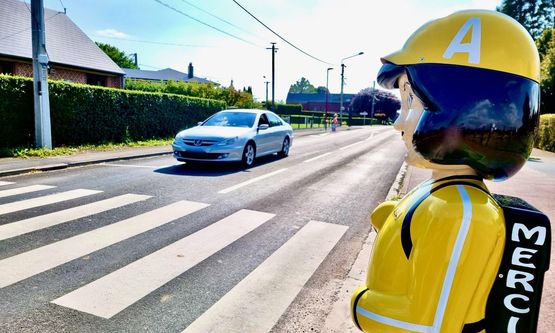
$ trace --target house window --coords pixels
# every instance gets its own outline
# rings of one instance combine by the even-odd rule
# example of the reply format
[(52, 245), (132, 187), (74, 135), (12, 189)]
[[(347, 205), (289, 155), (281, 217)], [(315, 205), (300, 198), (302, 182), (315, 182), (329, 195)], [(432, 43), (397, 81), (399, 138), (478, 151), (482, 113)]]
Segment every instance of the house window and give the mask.
[(104, 76), (92, 74), (87, 74), (87, 84), (92, 85), (103, 86), (107, 86), (106, 77)]
[(0, 74), (8, 74), (13, 75), (14, 73), (14, 67), (13, 63), (2, 61), (0, 61)]

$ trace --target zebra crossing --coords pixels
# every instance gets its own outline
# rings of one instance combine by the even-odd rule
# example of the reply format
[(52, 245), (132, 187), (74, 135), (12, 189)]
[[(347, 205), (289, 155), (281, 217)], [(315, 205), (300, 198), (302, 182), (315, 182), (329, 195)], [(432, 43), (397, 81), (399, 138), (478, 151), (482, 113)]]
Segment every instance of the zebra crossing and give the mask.
[[(269, 332), (310, 278), (343, 236), (349, 227), (311, 220), (241, 281), (195, 320), (182, 332)], [(275, 214), (245, 209), (240, 209), (209, 225), (156, 251), (142, 257), (93, 281), (67, 291), (59, 297), (47, 300), (50, 304), (67, 310), (92, 315), (102, 320), (118, 320), (113, 317), (210, 257), (275, 218)], [(181, 200), (89, 231), (17, 254), (0, 260), (0, 292), (17, 284), (24, 283), (30, 278), (88, 255), (198, 212), (209, 209), (211, 204)], [(0, 242), (51, 227), (70, 223), (85, 217), (89, 219), (102, 212), (112, 211), (151, 199), (149, 195), (124, 194), (97, 201), (94, 196), (103, 191), (82, 189), (51, 193), (43, 191), (56, 191), (56, 186), (36, 185), (19, 187), (14, 183), (0, 181), (0, 188), (14, 187), (0, 190), (0, 198), (16, 197), (16, 201), (0, 204), (0, 216), (33, 208), (74, 200), (80, 198), (91, 202), (81, 205), (0, 225)], [(17, 200), (17, 195), (34, 194), (34, 198)], [(202, 214), (195, 214), (195, 218), (202, 218)]]

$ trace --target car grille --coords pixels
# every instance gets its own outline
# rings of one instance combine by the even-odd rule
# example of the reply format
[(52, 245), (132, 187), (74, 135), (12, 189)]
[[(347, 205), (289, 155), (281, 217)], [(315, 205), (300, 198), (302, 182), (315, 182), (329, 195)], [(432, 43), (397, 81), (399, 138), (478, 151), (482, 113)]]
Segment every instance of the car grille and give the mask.
[(195, 152), (186, 151), (182, 152), (176, 152), (176, 155), (183, 158), (202, 159), (207, 160), (216, 159), (220, 159), (223, 154), (219, 153), (211, 153)]
[(193, 146), (211, 146), (219, 142), (217, 141), (219, 140), (215, 140), (197, 139), (183, 139), (183, 141), (186, 145)]

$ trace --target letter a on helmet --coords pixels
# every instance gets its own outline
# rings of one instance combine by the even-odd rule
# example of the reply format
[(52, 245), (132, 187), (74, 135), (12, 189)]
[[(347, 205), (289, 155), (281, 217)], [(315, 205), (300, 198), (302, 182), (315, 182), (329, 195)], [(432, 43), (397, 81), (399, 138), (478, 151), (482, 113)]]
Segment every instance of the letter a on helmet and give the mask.
[[(481, 23), (480, 18), (469, 18), (457, 33), (442, 56), (447, 59), (451, 59), (455, 53), (468, 53), (469, 58), (468, 62), (474, 64), (479, 64), (480, 60), (481, 27)], [(470, 30), (471, 32), (471, 38), (469, 43), (463, 43), (463, 40)]]

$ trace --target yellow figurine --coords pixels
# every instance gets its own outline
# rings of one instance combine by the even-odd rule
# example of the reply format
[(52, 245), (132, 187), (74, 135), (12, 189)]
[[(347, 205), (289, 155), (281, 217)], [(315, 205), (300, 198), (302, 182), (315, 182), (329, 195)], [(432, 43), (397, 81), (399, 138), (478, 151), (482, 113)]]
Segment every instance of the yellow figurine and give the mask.
[(414, 166), (432, 169), (432, 179), (419, 185), (398, 202), (385, 202), (378, 206), (371, 215), (372, 224), (378, 232), (370, 260), (366, 283), (354, 292), (352, 301), (353, 321), (364, 332), (391, 332), (533, 332), (536, 328), (543, 277), (549, 263), (550, 229), (547, 218), (524, 201), (490, 194), (482, 179), (503, 180), (513, 175), (522, 167), (531, 153), (539, 119), (539, 57), (534, 42), (526, 30), (512, 18), (497, 12), (482, 10), (467, 10), (430, 22), (417, 30), (399, 51), (383, 58), (377, 82), (384, 88), (400, 90), (402, 109), (394, 127), (401, 132), (408, 151), (407, 162)]

